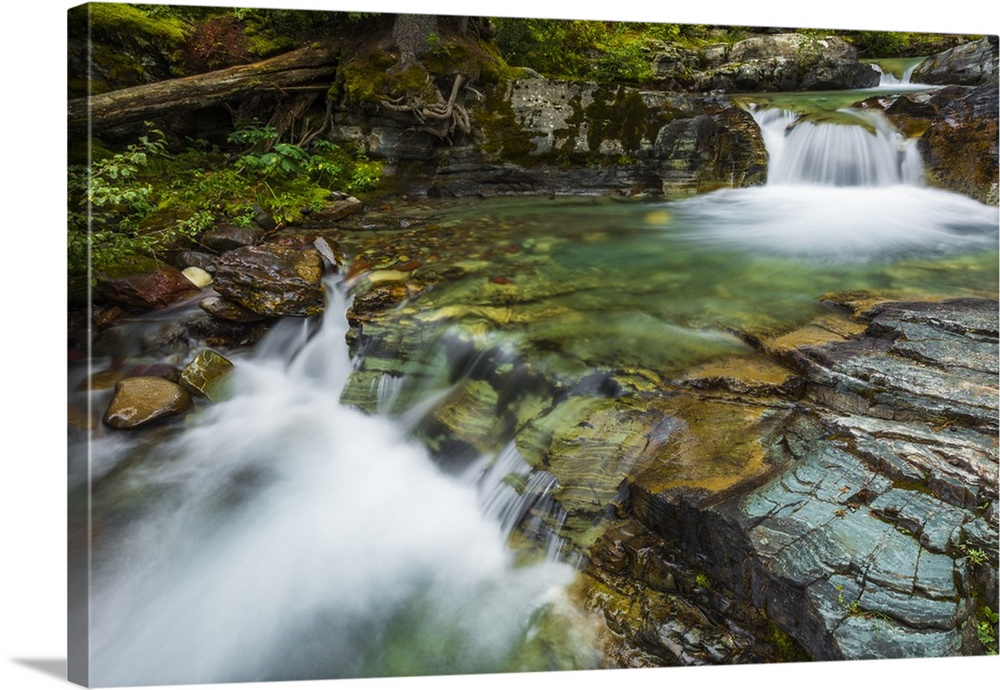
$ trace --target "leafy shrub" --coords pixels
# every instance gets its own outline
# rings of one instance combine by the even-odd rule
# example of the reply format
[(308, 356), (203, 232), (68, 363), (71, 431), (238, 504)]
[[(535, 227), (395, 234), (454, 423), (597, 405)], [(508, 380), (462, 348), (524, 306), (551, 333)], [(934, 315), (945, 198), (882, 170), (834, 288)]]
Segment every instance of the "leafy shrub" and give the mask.
[(381, 164), (348, 152), (328, 141), (318, 140), (306, 147), (278, 141), (273, 127), (255, 126), (232, 133), (230, 141), (243, 147), (241, 153), (233, 154), (191, 148), (176, 154), (169, 154), (162, 134), (154, 129), (124, 150), (89, 164), (69, 167), (69, 274), (86, 276), (89, 267), (95, 274), (112, 270), (138, 256), (157, 257), (180, 243), (196, 241), (202, 232), (222, 220), (245, 226), (252, 222), (256, 206), (265, 209), (280, 223), (294, 223), (308, 211), (322, 208), (333, 190), (356, 192), (371, 190), (381, 181)]

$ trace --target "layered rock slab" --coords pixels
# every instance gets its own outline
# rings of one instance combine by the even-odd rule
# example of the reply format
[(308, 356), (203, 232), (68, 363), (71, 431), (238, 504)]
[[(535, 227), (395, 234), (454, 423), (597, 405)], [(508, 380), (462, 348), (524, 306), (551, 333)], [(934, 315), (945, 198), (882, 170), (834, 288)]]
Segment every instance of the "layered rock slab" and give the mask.
[(808, 393), (769, 444), (767, 460), (771, 470), (728, 492), (660, 490), (641, 475), (628, 478), (629, 507), (642, 523), (724, 587), (793, 637), (812, 659), (929, 657), (982, 652), (972, 630), (981, 606), (996, 608), (997, 520), (996, 301), (952, 300), (942, 302), (882, 303), (857, 314), (868, 325), (861, 334), (783, 351), (784, 357), (808, 379)]

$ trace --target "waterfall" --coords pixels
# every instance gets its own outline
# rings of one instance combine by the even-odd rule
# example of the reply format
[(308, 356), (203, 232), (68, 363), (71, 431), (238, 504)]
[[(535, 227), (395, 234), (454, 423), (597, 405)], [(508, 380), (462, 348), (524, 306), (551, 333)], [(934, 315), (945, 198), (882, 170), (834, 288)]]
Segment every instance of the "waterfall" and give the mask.
[(485, 513), (498, 521), (507, 536), (519, 527), (525, 535), (542, 542), (548, 559), (556, 560), (562, 555), (564, 541), (556, 532), (566, 519), (565, 512), (552, 497), (552, 493), (558, 486), (558, 480), (548, 472), (532, 468), (517, 449), (514, 442), (509, 442), (494, 458), (486, 460), (472, 469), (469, 476), (475, 480), (480, 492), (480, 501)]
[(906, 141), (881, 113), (846, 109), (838, 111), (839, 118), (836, 123), (797, 117), (794, 113), (782, 109), (752, 110), (762, 132), (769, 157), (768, 184), (815, 184), (825, 186), (879, 186), (897, 184), (921, 184), (923, 179), (922, 165), (915, 141)]
[[(346, 343), (345, 296), (331, 285), (324, 318), (280, 322), (249, 357), (237, 359), (229, 397), (205, 409), (183, 432), (151, 449), (140, 465), (114, 470), (95, 487), (96, 523), (91, 631), (92, 681), (97, 685), (170, 684), (501, 671), (524, 637), (533, 613), (560, 599), (574, 570), (553, 560), (518, 567), (505, 539), (510, 520), (494, 482), (508, 465), (498, 466), (480, 483), (447, 475), (387, 417), (365, 415), (338, 402), (351, 368)], [(105, 448), (97, 441), (93, 454), (100, 456)], [(529, 485), (525, 495), (543, 490)]]
[(852, 263), (944, 254), (983, 249), (995, 245), (997, 233), (996, 209), (966, 197), (924, 185), (923, 166), (915, 140), (906, 140), (880, 112), (851, 109), (802, 116), (788, 109), (750, 106), (749, 110), (760, 127), (768, 157), (768, 177), (765, 186), (721, 190), (671, 204), (672, 232), (697, 242), (767, 254)]
[[(878, 72), (880, 76), (879, 88), (896, 87), (910, 87), (913, 71), (927, 58), (923, 57), (886, 60), (884, 65), (877, 62), (869, 62)], [(915, 85), (921, 87), (927, 85)]]

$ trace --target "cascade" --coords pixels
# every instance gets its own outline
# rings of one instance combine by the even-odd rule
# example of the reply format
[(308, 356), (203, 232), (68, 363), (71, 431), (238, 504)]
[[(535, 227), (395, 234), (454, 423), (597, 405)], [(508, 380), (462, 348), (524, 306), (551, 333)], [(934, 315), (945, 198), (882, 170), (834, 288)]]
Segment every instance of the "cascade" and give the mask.
[(837, 122), (818, 121), (781, 109), (752, 110), (762, 132), (769, 157), (768, 184), (816, 184), (826, 186), (878, 186), (896, 184), (922, 184), (922, 168), (915, 140), (906, 141), (880, 113), (845, 109), (836, 112), (840, 117)]
[[(518, 567), (505, 539), (512, 520), (531, 506), (503, 492), (507, 470), (524, 471), (511, 452), (482, 477), (463, 479), (442, 473), (422, 448), (407, 440), (395, 421), (342, 406), (338, 399), (352, 367), (346, 348), (345, 296), (331, 285), (323, 319), (280, 321), (250, 356), (237, 361), (228, 398), (205, 409), (188, 429), (149, 450), (142, 465), (109, 472), (95, 487), (95, 502), (104, 517), (96, 530), (91, 642), (93, 682), (98, 685), (167, 684), (498, 671), (525, 637), (532, 613), (560, 598), (573, 570), (567, 564), (549, 560)], [(93, 454), (122, 454), (98, 438)], [(532, 484), (526, 493), (536, 495), (545, 488)]]
[[(530, 538), (538, 539), (544, 543), (547, 557), (554, 560), (561, 557), (564, 541), (548, 527), (541, 515), (531, 516), (532, 511), (550, 515), (557, 529), (565, 520), (565, 513), (552, 497), (552, 492), (558, 485), (557, 479), (547, 471), (533, 469), (519, 452), (513, 442), (509, 442), (493, 459), (488, 459), (472, 468), (469, 476), (474, 478), (480, 492), (480, 500), (485, 513), (499, 521), (505, 534), (509, 535), (518, 527)], [(523, 486), (516, 489), (511, 480), (522, 480)]]
[(768, 179), (764, 186), (721, 190), (671, 204), (674, 232), (698, 242), (777, 255), (856, 263), (919, 255), (934, 255), (986, 248), (996, 242), (996, 210), (967, 197), (923, 185), (923, 166), (915, 140), (904, 139), (881, 113), (853, 109), (803, 116), (788, 109), (750, 106), (749, 110), (760, 127), (768, 157)]
[(909, 87), (924, 88), (928, 85), (912, 85), (911, 82), (913, 71), (926, 59), (923, 57), (916, 58), (894, 59), (886, 62), (896, 65), (896, 69), (886, 69), (883, 65), (876, 62), (869, 63), (878, 71), (880, 77), (879, 88), (894, 87)]

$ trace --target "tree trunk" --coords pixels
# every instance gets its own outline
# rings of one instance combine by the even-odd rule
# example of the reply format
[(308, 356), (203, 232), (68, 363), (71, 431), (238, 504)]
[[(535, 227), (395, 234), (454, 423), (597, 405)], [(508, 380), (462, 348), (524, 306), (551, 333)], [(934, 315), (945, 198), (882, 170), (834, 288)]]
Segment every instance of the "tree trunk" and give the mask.
[(438, 17), (434, 15), (401, 14), (396, 17), (392, 31), (392, 39), (400, 54), (399, 62), (391, 69), (400, 71), (417, 62), (420, 56), (428, 50), (430, 36), (438, 32)]
[(207, 107), (259, 91), (297, 87), (336, 74), (339, 53), (330, 46), (311, 46), (259, 62), (192, 76), (132, 87), (84, 98), (71, 100), (68, 105), (68, 124), (70, 135), (85, 132), (89, 123), (94, 132), (121, 125), (159, 117), (173, 112)]

